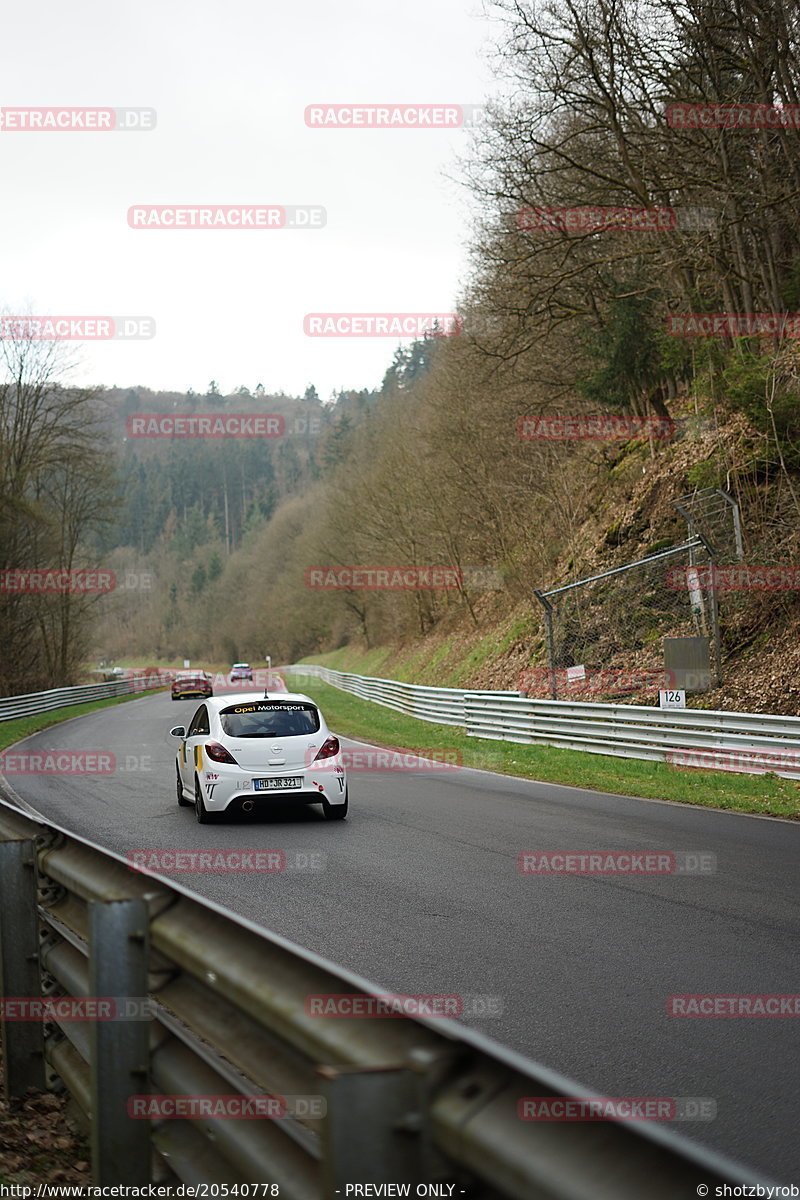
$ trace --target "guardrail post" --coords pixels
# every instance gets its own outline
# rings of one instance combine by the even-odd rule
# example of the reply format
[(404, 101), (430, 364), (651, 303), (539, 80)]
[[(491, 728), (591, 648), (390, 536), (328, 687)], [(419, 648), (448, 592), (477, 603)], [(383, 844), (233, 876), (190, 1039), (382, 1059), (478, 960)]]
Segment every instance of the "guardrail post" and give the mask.
[[(35, 869), (35, 843), (31, 840), (10, 840), (0, 842), (0, 998), (41, 997), (37, 908), (37, 889)], [(0, 1013), (0, 1029), (2, 1033), (3, 1077), (6, 1097), (21, 1097), (28, 1088), (46, 1089), (46, 1076), (44, 1054), (43, 1024), (40, 1020), (7, 1022)]]
[(149, 1020), (145, 1018), (149, 940), (148, 906), (144, 900), (94, 901), (89, 906), (90, 962), (90, 995), (97, 998), (132, 999), (138, 1003), (128, 1019), (95, 1020), (92, 1025), (91, 1086), (92, 1127), (91, 1132), (93, 1182), (97, 1186), (129, 1184), (139, 1186), (151, 1183), (150, 1122), (128, 1116), (128, 1099), (149, 1092)]
[(419, 1079), (407, 1068), (383, 1068), (367, 1069), (326, 1066), (318, 1069), (323, 1079), (327, 1108), (323, 1137), (322, 1175), (324, 1195), (344, 1194), (345, 1185), (354, 1181), (378, 1183), (390, 1179), (394, 1182), (415, 1184), (425, 1182), (423, 1159), (422, 1118), (420, 1110)]

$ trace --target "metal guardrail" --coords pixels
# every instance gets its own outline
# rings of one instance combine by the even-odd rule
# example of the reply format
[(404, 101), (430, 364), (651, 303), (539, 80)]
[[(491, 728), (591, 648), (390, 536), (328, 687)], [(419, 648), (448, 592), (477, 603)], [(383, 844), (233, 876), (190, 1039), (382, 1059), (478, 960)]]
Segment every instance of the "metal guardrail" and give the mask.
[(72, 705), (155, 689), (166, 686), (169, 673), (158, 674), (152, 672), (103, 683), (66, 687), (0, 699), (0, 722), (28, 715), (34, 715)]
[(411, 716), (442, 724), (465, 726), (465, 697), (467, 693), (462, 689), (429, 687), (341, 672), (315, 665), (297, 664), (279, 668), (283, 672), (290, 672), (319, 678), (337, 688)]
[[(100, 1186), (156, 1183), (261, 1184), (256, 1195), (279, 1195), (285, 1200), (335, 1200), (352, 1183), (454, 1184), (428, 1195), (467, 1195), (470, 1200), (678, 1200), (694, 1194), (699, 1186), (768, 1182), (663, 1126), (621, 1120), (557, 1123), (519, 1120), (518, 1103), (525, 1097), (588, 1099), (593, 1093), (451, 1021), (407, 1017), (340, 1019), (310, 1015), (306, 1002), (312, 995), (381, 995), (374, 985), (170, 882), (134, 871), (119, 857), (0, 800), (0, 994), (6, 1001), (21, 997), (112, 997), (130, 1003), (149, 997), (148, 1019), (20, 1021), (1, 1021), (5, 1094), (18, 1097), (29, 1087), (66, 1086), (91, 1127), (93, 1181)], [(286, 1098), (288, 1115), (272, 1120), (231, 1120), (202, 1115), (176, 1120), (138, 1120), (128, 1115), (128, 1101), (149, 1093), (199, 1097)]]
[(800, 717), (707, 710), (666, 710), (640, 705), (534, 699), (512, 692), (427, 687), (345, 673), (312, 664), (297, 664), (282, 668), (284, 672), (318, 678), (342, 690), (424, 720), (462, 727), (468, 736), (531, 744), (542, 744), (602, 754), (753, 773), (773, 773), (791, 779), (800, 779)]

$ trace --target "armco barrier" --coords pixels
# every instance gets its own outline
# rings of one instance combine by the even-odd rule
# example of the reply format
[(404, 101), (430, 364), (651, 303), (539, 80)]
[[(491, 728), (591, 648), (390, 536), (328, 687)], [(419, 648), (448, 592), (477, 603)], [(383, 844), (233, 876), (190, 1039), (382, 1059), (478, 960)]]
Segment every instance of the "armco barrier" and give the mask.
[(0, 699), (0, 721), (38, 714), (64, 707), (164, 687), (168, 684), (169, 673), (159, 674), (153, 673), (138, 675), (98, 684), (66, 687)]
[[(148, 1002), (147, 1019), (115, 1021), (1, 1021), (6, 1095), (19, 1096), (29, 1087), (66, 1086), (91, 1127), (93, 1182), (99, 1186), (167, 1184), (221, 1185), (199, 1195), (276, 1195), (288, 1200), (342, 1200), (348, 1183), (453, 1184), (429, 1193), (487, 1200), (505, 1197), (526, 1200), (674, 1200), (718, 1187), (769, 1182), (661, 1126), (629, 1121), (537, 1123), (518, 1119), (517, 1104), (525, 1096), (585, 1099), (593, 1093), (451, 1021), (407, 1017), (338, 1019), (307, 1014), (305, 1000), (314, 994), (380, 994), (374, 986), (178, 885), (133, 871), (122, 859), (0, 800), (0, 995), (5, 1001), (21, 997), (107, 997)], [(292, 1097), (288, 1117), (231, 1121), (206, 1115), (149, 1121), (129, 1117), (128, 1100), (150, 1093), (202, 1097)], [(236, 1184), (260, 1185), (255, 1192), (232, 1191)]]
[(314, 665), (299, 664), (280, 668), (281, 671), (314, 677), (355, 695), (412, 716), (442, 724), (465, 726), (465, 697), (467, 693), (462, 689), (430, 687), (345, 673)]
[(537, 743), (595, 753), (754, 773), (772, 772), (785, 778), (800, 779), (800, 717), (703, 710), (668, 710), (638, 705), (533, 699), (516, 692), (468, 690), (428, 687), (344, 673), (316, 665), (295, 664), (281, 669), (297, 677), (310, 676), (366, 699), (420, 719), (461, 727), (469, 736), (531, 744)]

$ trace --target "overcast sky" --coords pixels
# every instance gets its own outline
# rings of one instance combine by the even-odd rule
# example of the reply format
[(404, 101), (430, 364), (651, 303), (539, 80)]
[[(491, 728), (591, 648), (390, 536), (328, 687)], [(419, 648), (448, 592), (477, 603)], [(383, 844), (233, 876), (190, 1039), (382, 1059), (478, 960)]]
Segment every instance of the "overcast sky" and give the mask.
[[(343, 0), (279, 4), (245, 0), (120, 4), (91, 0), (78, 6), (49, 2), (8, 8), (3, 18), (2, 106), (135, 106), (158, 110), (154, 132), (0, 132), (3, 184), (1, 308), (44, 315), (150, 315), (157, 335), (149, 340), (81, 343), (82, 382), (203, 391), (213, 377), (224, 392), (262, 382), (268, 391), (302, 392), (312, 382), (325, 400), (334, 388), (377, 386), (398, 342), (391, 338), (310, 338), (303, 333), (306, 312), (451, 312), (466, 265), (465, 247), (471, 200), (449, 177), (470, 136), (461, 129), (313, 129), (304, 124), (305, 106), (317, 103), (404, 103), (479, 104), (495, 91), (489, 55), (499, 29), (478, 0)], [(130, 229), (126, 218), (131, 205), (316, 205), (327, 210), (326, 228), (309, 230)]]

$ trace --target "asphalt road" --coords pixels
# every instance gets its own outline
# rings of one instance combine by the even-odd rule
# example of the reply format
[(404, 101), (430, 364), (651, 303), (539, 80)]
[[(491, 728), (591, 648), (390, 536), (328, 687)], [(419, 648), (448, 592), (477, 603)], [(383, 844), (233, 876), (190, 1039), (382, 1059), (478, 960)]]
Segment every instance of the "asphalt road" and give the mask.
[[(703, 1096), (717, 1101), (716, 1120), (675, 1125), (678, 1130), (784, 1183), (800, 1184), (798, 1018), (678, 1019), (666, 1014), (669, 995), (798, 993), (800, 825), (526, 781), (469, 770), (350, 773), (350, 816), (346, 822), (325, 822), (317, 806), (202, 827), (175, 799), (173, 724), (186, 723), (196, 705), (159, 695), (93, 713), (37, 734), (15, 749), (113, 752), (117, 770), (103, 777), (8, 775), (14, 790), (45, 816), (124, 856), (144, 848), (282, 849), (291, 863), (298, 853), (324, 855), (325, 870), (271, 874), (182, 874), (181, 883), (394, 992), (500, 997), (503, 1015), (467, 1021), (490, 1036), (604, 1094), (620, 1096)], [(716, 855), (717, 871), (706, 875), (542, 877), (518, 873), (519, 852), (546, 851), (704, 851)]]

